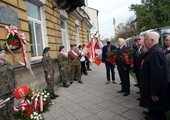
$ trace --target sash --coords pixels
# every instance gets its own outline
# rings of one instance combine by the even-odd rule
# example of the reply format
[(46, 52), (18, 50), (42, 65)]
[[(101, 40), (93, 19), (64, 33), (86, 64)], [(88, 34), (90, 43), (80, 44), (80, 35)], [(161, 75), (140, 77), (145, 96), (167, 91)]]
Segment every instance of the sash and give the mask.
[(74, 57), (78, 57), (77, 53), (72, 50), (71, 51), (71, 52)]
[(60, 52), (60, 54), (64, 56), (66, 58), (68, 58), (67, 54), (63, 52)]

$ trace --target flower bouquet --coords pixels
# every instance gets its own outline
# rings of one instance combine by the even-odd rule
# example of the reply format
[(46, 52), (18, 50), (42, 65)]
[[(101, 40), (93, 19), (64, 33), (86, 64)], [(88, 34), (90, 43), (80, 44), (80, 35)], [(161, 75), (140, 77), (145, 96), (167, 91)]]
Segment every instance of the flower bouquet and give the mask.
[(27, 97), (23, 100), (16, 106), (15, 105), (13, 114), (15, 119), (28, 120), (44, 120), (44, 119), (41, 113), (48, 111), (49, 107), (51, 104), (50, 94), (45, 90), (44, 90), (41, 92), (38, 91), (34, 89), (31, 89)]
[(133, 50), (132, 49), (130, 50), (128, 49), (124, 51), (121, 57), (125, 63), (126, 64), (132, 65), (133, 63)]
[(113, 50), (112, 52), (107, 53), (108, 59), (106, 60), (113, 64), (117, 63), (116, 62), (117, 52), (117, 50)]

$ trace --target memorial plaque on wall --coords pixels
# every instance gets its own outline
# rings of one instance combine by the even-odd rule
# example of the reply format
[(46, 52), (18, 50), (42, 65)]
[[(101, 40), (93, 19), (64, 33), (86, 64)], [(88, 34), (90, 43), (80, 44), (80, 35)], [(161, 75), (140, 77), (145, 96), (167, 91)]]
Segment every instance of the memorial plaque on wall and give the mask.
[(14, 25), (19, 26), (19, 22), (18, 13), (11, 9), (11, 8), (4, 6), (0, 5), (0, 23), (5, 24), (9, 24), (9, 25), (13, 24)]

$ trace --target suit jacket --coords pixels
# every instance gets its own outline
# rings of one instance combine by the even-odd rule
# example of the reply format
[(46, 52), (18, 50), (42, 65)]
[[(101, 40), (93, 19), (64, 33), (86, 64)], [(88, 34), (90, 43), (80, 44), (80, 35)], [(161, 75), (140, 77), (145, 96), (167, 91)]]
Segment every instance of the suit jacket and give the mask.
[[(166, 77), (166, 60), (165, 55), (161, 48), (160, 48), (158, 44), (156, 45), (155, 45), (151, 48), (148, 51), (144, 56), (141, 63), (141, 73), (142, 77), (141, 82), (141, 95), (140, 106), (146, 108), (153, 110), (160, 111), (164, 111), (168, 109), (169, 105), (168, 96), (169, 98), (168, 83)], [(151, 98), (151, 95), (158, 96), (159, 100), (160, 101), (153, 102)]]
[(170, 82), (170, 53), (168, 54), (166, 54), (166, 62), (167, 74), (167, 79), (169, 84)]
[[(103, 47), (102, 52), (102, 62), (106, 62), (106, 59), (108, 59), (107, 52), (108, 54), (108, 45), (107, 45)], [(111, 49), (110, 47), (110, 52), (117, 49), (115, 45), (110, 45)]]
[(120, 70), (124, 70), (124, 67), (127, 67), (125, 68), (130, 69), (130, 66), (126, 64), (125, 63), (122, 59), (121, 57), (124, 51), (128, 49), (128, 48), (124, 46), (120, 49), (121, 48), (116, 49), (118, 50), (117, 55), (116, 61), (117, 69)]

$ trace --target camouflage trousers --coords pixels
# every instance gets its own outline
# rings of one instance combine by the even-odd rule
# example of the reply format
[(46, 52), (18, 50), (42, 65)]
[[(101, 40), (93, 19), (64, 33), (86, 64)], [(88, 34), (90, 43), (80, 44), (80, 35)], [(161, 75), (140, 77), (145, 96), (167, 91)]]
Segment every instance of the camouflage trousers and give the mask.
[(47, 74), (45, 77), (47, 85), (47, 89), (48, 89), (50, 94), (54, 92), (54, 75), (55, 74), (51, 75), (50, 80), (47, 76)]
[[(10, 100), (10, 101), (6, 103), (4, 107), (0, 109), (0, 120), (14, 120), (13, 114), (14, 106), (14, 100)], [(3, 99), (5, 99), (12, 96), (14, 94), (11, 93), (7, 93), (9, 94), (6, 94), (0, 97)]]
[(61, 78), (62, 82), (67, 82), (69, 79), (69, 72), (67, 67), (63, 67), (65, 68), (62, 70), (60, 70)]

